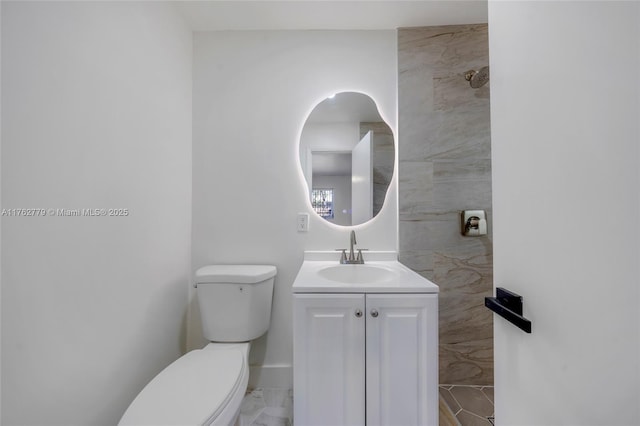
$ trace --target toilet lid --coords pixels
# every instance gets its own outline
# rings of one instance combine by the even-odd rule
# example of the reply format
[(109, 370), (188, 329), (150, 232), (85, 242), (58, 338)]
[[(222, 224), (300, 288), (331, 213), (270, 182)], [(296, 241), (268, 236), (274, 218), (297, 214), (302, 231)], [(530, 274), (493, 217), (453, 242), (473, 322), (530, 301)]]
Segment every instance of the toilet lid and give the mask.
[(236, 283), (249, 284), (262, 282), (275, 276), (277, 272), (276, 267), (271, 265), (210, 265), (199, 268), (196, 272), (195, 277), (196, 284), (221, 283)]
[(242, 352), (235, 350), (212, 351), (208, 350), (194, 350), (180, 358), (166, 368), (147, 385), (131, 404), (120, 421), (120, 425), (182, 425), (198, 425), (209, 424), (225, 406), (239, 385), (245, 365)]

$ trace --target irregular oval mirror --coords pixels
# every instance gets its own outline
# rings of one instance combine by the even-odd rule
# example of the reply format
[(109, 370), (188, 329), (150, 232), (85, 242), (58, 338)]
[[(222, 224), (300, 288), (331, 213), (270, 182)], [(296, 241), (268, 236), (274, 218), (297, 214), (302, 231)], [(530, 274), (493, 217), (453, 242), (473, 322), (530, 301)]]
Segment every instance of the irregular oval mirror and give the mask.
[(380, 115), (373, 99), (361, 93), (343, 92), (321, 101), (311, 112), (302, 130), (300, 144), (300, 161), (307, 183), (312, 206), (316, 213), (328, 221), (345, 226), (361, 224), (375, 217), (382, 208), (393, 173), (395, 154), (393, 133)]

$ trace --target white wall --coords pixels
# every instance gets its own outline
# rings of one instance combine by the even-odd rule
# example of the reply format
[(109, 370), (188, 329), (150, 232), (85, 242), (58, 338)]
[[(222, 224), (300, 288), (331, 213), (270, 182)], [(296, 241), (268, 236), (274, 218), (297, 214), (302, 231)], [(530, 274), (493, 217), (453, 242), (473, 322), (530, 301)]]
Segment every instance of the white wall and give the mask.
[(147, 381), (183, 352), (189, 270), (191, 185), (191, 32), (178, 20), (172, 8), (165, 3), (99, 2), (2, 2), (2, 208), (128, 208), (128, 217), (2, 217), (2, 423), (8, 425), (115, 425), (128, 404)]
[(494, 210), (495, 284), (512, 289), (524, 297), (525, 316), (532, 320), (532, 335), (528, 335), (495, 316), (496, 420), (499, 425), (637, 425), (640, 419), (639, 361), (640, 357), (639, 233), (640, 207), (639, 189), (640, 85), (636, 72), (640, 67), (640, 2), (506, 2), (496, 1), (489, 4), (492, 147)]
[[(2, 222), (0, 219), (0, 320), (2, 317), (2, 262), (1, 240), (2, 242)], [(0, 424), (2, 421), (2, 385), (1, 387), (2, 379), (2, 350), (1, 327), (1, 319), (0, 322)], [(1, 40), (2, 28), (2, 6), (0, 3), (0, 38)], [(0, 210), (3, 206), (1, 192), (2, 185), (1, 172), (0, 174)], [(2, 81), (2, 63), (1, 46), (0, 49), (0, 82)], [(0, 102), (0, 129), (2, 129), (2, 102)], [(0, 130), (0, 165), (1, 163), (2, 132)], [(0, 84), (0, 99), (2, 99), (2, 85)]]
[[(257, 31), (253, 32), (197, 32), (194, 37), (193, 206), (193, 269), (211, 263), (263, 263), (276, 265), (278, 269), (275, 288), (271, 328), (266, 337), (254, 343), (251, 363), (268, 366), (261, 377), (253, 376), (252, 381), (290, 385), (292, 359), (291, 288), (305, 249), (330, 249), (348, 246), (350, 228), (334, 226), (311, 213), (309, 233), (296, 233), (296, 216), (298, 212), (312, 212), (299, 162), (298, 147), (302, 127), (310, 111), (329, 94), (341, 91), (359, 91), (370, 95), (377, 102), (385, 121), (396, 130), (397, 76), (396, 31)], [(373, 249), (397, 249), (397, 182), (393, 180), (385, 209), (371, 223), (355, 227), (361, 247)], [(197, 309), (192, 294), (188, 346), (192, 348), (203, 346)], [(268, 379), (271, 370), (277, 373)]]

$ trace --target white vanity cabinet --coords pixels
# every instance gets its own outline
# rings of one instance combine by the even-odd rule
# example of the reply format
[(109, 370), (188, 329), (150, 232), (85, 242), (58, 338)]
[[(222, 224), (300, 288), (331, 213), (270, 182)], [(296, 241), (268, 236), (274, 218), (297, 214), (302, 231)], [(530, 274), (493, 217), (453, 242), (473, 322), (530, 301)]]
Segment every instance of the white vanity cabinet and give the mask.
[(437, 370), (438, 344), (438, 308), (437, 293), (294, 293), (294, 422), (296, 426), (313, 426), (438, 425), (438, 374)]

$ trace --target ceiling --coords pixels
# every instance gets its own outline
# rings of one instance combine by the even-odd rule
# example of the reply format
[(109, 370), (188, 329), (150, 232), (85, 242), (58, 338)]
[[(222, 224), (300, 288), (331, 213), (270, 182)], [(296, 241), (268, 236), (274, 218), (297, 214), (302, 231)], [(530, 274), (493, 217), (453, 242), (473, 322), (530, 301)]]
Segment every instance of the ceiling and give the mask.
[(417, 0), (412, 1), (392, 0), (298, 0), (280, 1), (258, 0), (235, 0), (231, 1), (206, 0), (202, 1), (176, 1), (175, 6), (193, 31), (240, 30), (312, 30), (316, 29), (333, 30), (369, 30), (392, 29), (407, 27), (478, 23), (487, 23), (487, 0), (443, 0), (439, 1)]

